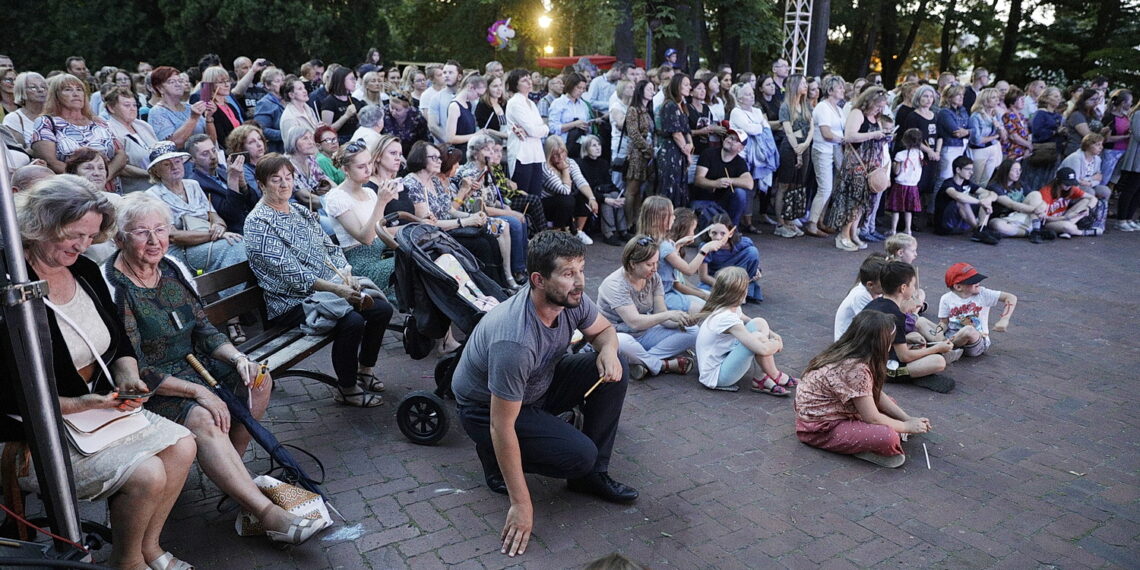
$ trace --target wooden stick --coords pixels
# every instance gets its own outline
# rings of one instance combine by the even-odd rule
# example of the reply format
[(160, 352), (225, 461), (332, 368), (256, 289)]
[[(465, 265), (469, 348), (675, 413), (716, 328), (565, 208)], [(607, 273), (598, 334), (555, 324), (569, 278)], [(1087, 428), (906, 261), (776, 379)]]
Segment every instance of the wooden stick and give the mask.
[(589, 397), (594, 390), (597, 389), (604, 380), (605, 376), (604, 375), (599, 377), (598, 381), (584, 394), (583, 399), (584, 400)]

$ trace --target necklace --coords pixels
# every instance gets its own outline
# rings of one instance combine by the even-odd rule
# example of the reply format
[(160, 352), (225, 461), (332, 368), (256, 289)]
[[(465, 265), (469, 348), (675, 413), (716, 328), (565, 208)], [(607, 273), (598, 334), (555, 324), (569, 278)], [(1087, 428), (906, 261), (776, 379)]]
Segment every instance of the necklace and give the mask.
[(161, 277), (161, 272), (155, 269), (154, 274), (154, 284), (148, 284), (139, 271), (123, 256), (122, 259), (124, 266), (130, 270), (130, 276), (142, 287), (148, 289), (153, 289), (157, 286)]

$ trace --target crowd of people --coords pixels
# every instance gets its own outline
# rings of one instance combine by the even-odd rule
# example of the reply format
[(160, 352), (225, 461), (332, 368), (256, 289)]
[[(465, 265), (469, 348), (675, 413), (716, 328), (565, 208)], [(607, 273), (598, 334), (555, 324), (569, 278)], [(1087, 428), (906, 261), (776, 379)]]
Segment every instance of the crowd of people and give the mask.
[[(186, 70), (140, 63), (135, 71), (106, 67), (93, 75), (79, 56), (47, 75), (19, 69), (0, 55), (4, 148), (30, 269), (51, 284), (51, 335), (63, 411), (146, 408), (151, 429), (89, 458), (72, 451), (73, 464), (84, 464), (83, 498), (110, 498), (116, 566), (188, 568), (159, 545), (158, 534), (195, 454), (206, 474), (262, 524), (269, 539), (299, 544), (321, 530), (321, 524), (291, 517), (259, 493), (240, 463), (250, 435), (231, 423), (226, 406), (188, 369), (182, 356), (195, 353), (215, 375), (250, 400), (254, 417), (265, 412), (272, 383), (253, 383), (259, 367), (237, 349), (247, 339), (239, 317), (219, 331), (205, 316), (193, 277), (247, 262), (262, 288), (271, 325), (310, 326), (309, 302), (339, 301), (346, 308), (330, 322), (337, 403), (367, 409), (383, 403), (377, 354), (395, 307), (393, 237), (405, 223), (431, 224), (456, 239), (513, 298), (495, 308), (471, 334), (454, 378), (462, 425), (475, 443), (490, 488), (513, 500), (502, 538), (504, 553), (523, 553), (534, 521), (523, 471), (570, 479), (570, 489), (621, 502), (636, 499), (637, 491), (608, 477), (608, 462), (628, 380), (696, 371), (703, 387), (734, 392), (746, 377), (753, 391), (795, 399), (797, 435), (806, 444), (895, 467), (904, 459), (900, 434), (928, 432), (930, 420), (911, 417), (881, 391), (885, 381), (909, 382), (946, 393), (954, 382), (938, 374), (959, 357), (981, 355), (989, 346), (988, 308), (1005, 304), (993, 331), (1006, 329), (1017, 297), (978, 285), (985, 277), (964, 263), (948, 268), (936, 323), (922, 316), (926, 299), (913, 268), (919, 228), (994, 245), (1007, 236), (1037, 242), (1103, 234), (1116, 199), (1114, 230), (1140, 231), (1140, 116), (1129, 89), (1111, 89), (1103, 78), (1067, 87), (1032, 81), (1023, 90), (976, 68), (964, 86), (949, 72), (927, 82), (913, 74), (889, 91), (876, 73), (850, 82), (838, 75), (802, 76), (778, 59), (767, 74), (735, 73), (729, 65), (687, 71), (671, 49), (661, 66), (648, 70), (620, 62), (602, 71), (585, 58), (553, 77), (492, 62), (471, 70), (457, 62), (385, 67), (374, 51), (357, 67), (308, 60), (293, 74), (262, 59), (237, 58), (229, 70), (211, 53)], [(855, 252), (885, 240), (889, 257), (870, 256), (836, 315), (835, 341), (796, 379), (776, 363), (784, 341), (765, 320), (744, 315), (743, 306), (762, 301), (760, 225), (782, 238), (829, 238), (839, 250)], [(621, 249), (621, 265), (603, 280), (595, 301), (583, 293), (585, 253), (595, 238)], [(557, 416), (581, 403), (587, 419), (581, 433)], [(589, 341), (582, 353), (564, 357), (575, 328)]]

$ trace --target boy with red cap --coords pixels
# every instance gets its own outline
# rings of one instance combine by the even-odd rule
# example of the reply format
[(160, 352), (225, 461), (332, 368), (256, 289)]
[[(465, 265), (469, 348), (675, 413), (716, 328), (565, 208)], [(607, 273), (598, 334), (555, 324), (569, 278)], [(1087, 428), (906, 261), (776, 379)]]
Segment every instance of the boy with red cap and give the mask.
[(988, 322), (990, 308), (1001, 302), (1005, 305), (1001, 315), (993, 327), (996, 332), (1004, 332), (1008, 327), (1010, 318), (1014, 311), (1017, 301), (1016, 296), (1008, 292), (992, 290), (981, 286), (980, 282), (987, 277), (979, 273), (971, 264), (959, 262), (953, 265), (946, 271), (945, 282), (950, 291), (942, 296), (939, 305), (939, 327), (946, 331), (946, 335), (956, 347), (964, 348), (964, 356), (976, 357), (984, 353), (990, 345)]

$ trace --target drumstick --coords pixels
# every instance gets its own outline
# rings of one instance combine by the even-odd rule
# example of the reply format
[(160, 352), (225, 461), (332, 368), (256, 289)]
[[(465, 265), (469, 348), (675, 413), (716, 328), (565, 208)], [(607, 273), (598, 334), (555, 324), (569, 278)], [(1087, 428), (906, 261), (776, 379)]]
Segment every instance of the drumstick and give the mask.
[(197, 358), (192, 354), (186, 354), (185, 359), (196, 373), (197, 372), (210, 387), (215, 387), (218, 383)]
[(594, 385), (584, 394), (583, 399), (584, 400), (589, 397), (594, 390), (599, 387), (601, 383), (605, 380), (605, 376), (603, 374)]

